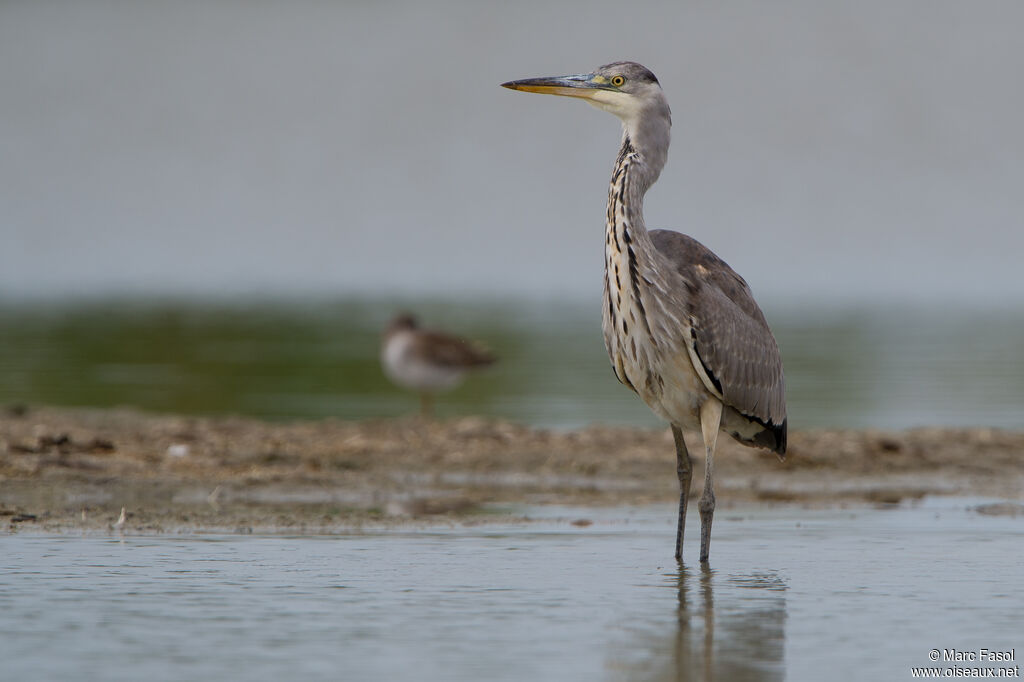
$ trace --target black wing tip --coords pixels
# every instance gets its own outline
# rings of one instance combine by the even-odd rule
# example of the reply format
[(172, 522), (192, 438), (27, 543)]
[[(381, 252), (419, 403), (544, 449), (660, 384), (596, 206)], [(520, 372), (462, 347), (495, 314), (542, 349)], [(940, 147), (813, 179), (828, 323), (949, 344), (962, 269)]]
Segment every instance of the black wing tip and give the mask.
[(774, 452), (778, 455), (780, 461), (784, 461), (786, 455), (788, 440), (788, 419), (784, 419), (780, 425), (771, 425), (771, 430), (773, 434), (775, 442)]
[(783, 419), (781, 424), (773, 424), (769, 421), (765, 426), (770, 433), (772, 438), (775, 442), (771, 447), (771, 451), (777, 455), (780, 462), (785, 462), (785, 448), (788, 441), (788, 424), (791, 420)]
[(730, 433), (734, 438), (745, 445), (766, 449), (776, 453), (780, 460), (784, 462), (787, 449), (788, 439), (788, 419), (784, 419), (780, 424), (776, 424), (770, 420), (765, 420), (752, 416), (739, 413), (744, 417), (754, 423), (758, 424), (761, 428), (756, 434), (748, 438), (742, 436), (735, 432)]

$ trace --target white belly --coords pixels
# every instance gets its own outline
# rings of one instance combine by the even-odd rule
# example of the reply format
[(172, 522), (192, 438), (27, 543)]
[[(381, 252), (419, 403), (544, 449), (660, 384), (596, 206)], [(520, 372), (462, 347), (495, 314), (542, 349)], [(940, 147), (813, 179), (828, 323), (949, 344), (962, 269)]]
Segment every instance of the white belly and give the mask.
[(408, 389), (423, 392), (431, 392), (451, 389), (461, 381), (464, 373), (464, 369), (434, 364), (420, 354), (414, 346), (413, 332), (400, 332), (393, 335), (385, 345), (382, 351), (382, 365), (388, 378), (398, 385)]
[(667, 421), (686, 428), (700, 429), (700, 408), (710, 395), (700, 378), (694, 370), (688, 354), (676, 352), (667, 358), (662, 358), (657, 369), (663, 379), (664, 387), (660, 395), (648, 395), (640, 394), (642, 398), (654, 412)]
[(694, 370), (688, 356), (679, 352), (666, 355), (656, 354), (647, 368), (642, 369), (638, 367), (627, 369), (627, 374), (641, 382), (633, 384), (638, 395), (658, 416), (667, 421), (688, 428), (700, 428), (699, 410), (701, 406), (710, 395), (699, 377)]

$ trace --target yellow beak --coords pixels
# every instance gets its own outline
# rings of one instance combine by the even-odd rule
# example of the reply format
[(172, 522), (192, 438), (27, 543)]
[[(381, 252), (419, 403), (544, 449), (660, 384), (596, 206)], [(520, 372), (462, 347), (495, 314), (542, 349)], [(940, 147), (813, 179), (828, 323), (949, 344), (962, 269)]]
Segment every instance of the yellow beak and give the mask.
[(606, 78), (596, 74), (579, 74), (559, 77), (545, 77), (524, 79), (503, 83), (502, 87), (521, 91), (589, 99), (593, 99), (597, 92), (603, 90), (614, 90)]

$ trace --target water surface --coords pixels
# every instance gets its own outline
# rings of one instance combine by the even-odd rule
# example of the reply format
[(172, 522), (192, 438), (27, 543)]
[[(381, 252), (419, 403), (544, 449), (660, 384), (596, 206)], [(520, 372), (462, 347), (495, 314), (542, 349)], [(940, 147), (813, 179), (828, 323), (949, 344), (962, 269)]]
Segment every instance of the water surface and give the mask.
[[(673, 521), (671, 506), (625, 509), (532, 509), (537, 523), (399, 530), (318, 537), (219, 536), (103, 537), (0, 536), (0, 656), (9, 679), (163, 680), (167, 679), (524, 680), (815, 680), (910, 679), (910, 666), (927, 666), (931, 648), (1024, 649), (1019, 617), (1024, 605), (1024, 575), (1020, 570), (1024, 519), (977, 514), (971, 508), (980, 501), (943, 499), (889, 509), (830, 510), (748, 507), (718, 511), (710, 571), (691, 564), (680, 571), (671, 560)], [(696, 552), (697, 524), (688, 527), (687, 551)], [(594, 522), (587, 527), (569, 523), (581, 517)]]

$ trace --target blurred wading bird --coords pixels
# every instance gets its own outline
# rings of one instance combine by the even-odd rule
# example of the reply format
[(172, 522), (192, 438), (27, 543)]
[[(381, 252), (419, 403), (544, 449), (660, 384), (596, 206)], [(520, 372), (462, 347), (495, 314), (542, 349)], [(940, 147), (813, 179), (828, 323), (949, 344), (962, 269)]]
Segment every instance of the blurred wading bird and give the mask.
[(461, 382), (468, 370), (493, 364), (496, 359), (493, 355), (463, 339), (440, 332), (420, 328), (415, 318), (409, 314), (400, 314), (394, 318), (384, 333), (381, 351), (381, 363), (387, 377), (401, 387), (418, 392), (421, 398), (421, 415), (430, 416), (432, 409), (432, 397), (435, 392), (452, 389)]
[(677, 455), (677, 471), (681, 489), (675, 555), (681, 561), (685, 517), (693, 466), (683, 438), (683, 429), (700, 429), (706, 452), (705, 483), (699, 506), (701, 521), (700, 562), (707, 562), (715, 500), (713, 489), (713, 458), (720, 429), (745, 445), (771, 449), (783, 458), (786, 450), (787, 428), (783, 367), (775, 339), (746, 282), (711, 251), (691, 237), (669, 230), (646, 230), (642, 211), (643, 197), (665, 166), (670, 139), (671, 111), (657, 79), (649, 69), (630, 61), (608, 64), (589, 74), (525, 79), (504, 83), (503, 87), (522, 91), (582, 98), (622, 119), (622, 143), (613, 170), (607, 204), (603, 317), (604, 339), (617, 379), (639, 395), (654, 412), (671, 424)]

